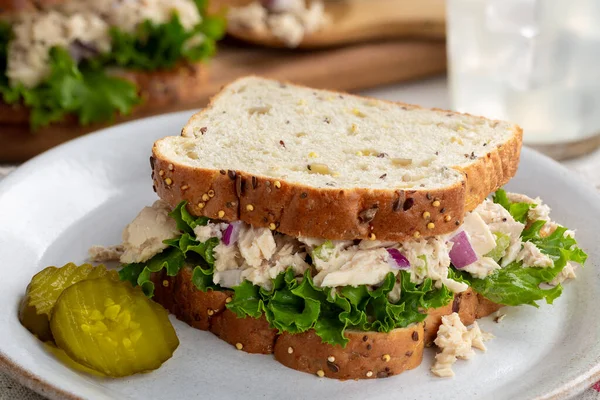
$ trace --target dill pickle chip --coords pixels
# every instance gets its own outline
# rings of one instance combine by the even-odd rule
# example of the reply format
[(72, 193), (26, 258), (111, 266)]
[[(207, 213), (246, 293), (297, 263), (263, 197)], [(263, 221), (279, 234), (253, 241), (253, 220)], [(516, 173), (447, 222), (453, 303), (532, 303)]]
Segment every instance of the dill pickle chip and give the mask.
[(179, 344), (175, 331), (168, 317), (167, 311), (158, 304), (148, 299), (140, 289), (132, 287), (129, 282), (118, 282), (105, 278), (81, 281), (64, 290), (56, 303), (50, 322), (51, 331), (58, 347), (63, 349), (75, 361), (111, 377), (121, 377), (156, 369), (164, 362), (170, 358)]
[(102, 377), (106, 376), (101, 373), (83, 365), (78, 363), (68, 356), (65, 351), (59, 348), (52, 342), (48, 341), (49, 342), (44, 342), (44, 346), (48, 352), (50, 352), (55, 358), (68, 367), (74, 370), (86, 373), (92, 375)]
[(108, 270), (102, 265), (96, 267), (89, 264), (85, 264), (78, 266), (73, 263), (69, 263), (59, 268), (53, 266), (45, 268), (34, 276), (28, 286), (19, 311), (19, 318), (22, 324), (26, 328), (40, 339), (44, 341), (52, 340), (52, 337), (49, 325), (50, 316), (53, 308), (62, 291), (73, 284), (86, 279), (93, 279), (106, 276), (118, 282), (118, 274), (116, 271)]

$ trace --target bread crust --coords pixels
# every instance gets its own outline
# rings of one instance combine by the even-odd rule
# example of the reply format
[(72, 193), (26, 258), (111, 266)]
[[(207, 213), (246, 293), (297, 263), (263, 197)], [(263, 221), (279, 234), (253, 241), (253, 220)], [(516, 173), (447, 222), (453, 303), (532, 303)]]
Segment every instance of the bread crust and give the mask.
[(22, 104), (10, 105), (0, 101), (0, 161), (7, 162), (21, 162), (53, 147), (59, 144), (85, 134), (122, 122), (197, 105), (199, 88), (206, 83), (208, 76), (208, 68), (200, 63), (183, 63), (176, 68), (168, 71), (155, 71), (151, 72), (120, 70), (110, 71), (113, 75), (122, 77), (136, 84), (143, 102), (134, 108), (132, 113), (126, 116), (120, 115), (116, 116), (114, 121), (81, 126), (75, 118), (71, 116), (60, 122), (41, 128), (34, 132), (30, 132), (29, 119), (29, 110)]
[[(246, 174), (242, 171), (193, 168), (170, 160), (160, 153), (159, 147), (156, 143), (153, 148), (153, 177), (154, 187), (158, 195), (173, 207), (183, 200), (188, 202), (187, 209), (193, 215), (228, 221), (241, 220), (256, 227), (274, 227), (279, 232), (295, 237), (302, 236), (339, 240), (368, 239), (373, 238), (386, 241), (402, 241), (408, 238), (444, 234), (455, 230), (462, 222), (464, 214), (464, 183), (458, 183), (448, 188), (425, 192), (416, 190), (322, 189), (309, 187), (265, 177)], [(207, 201), (202, 199), (210, 191), (214, 191), (214, 196)], [(425, 211), (430, 213), (430, 219), (422, 218)], [(434, 222), (435, 227), (429, 230), (427, 224)], [(433, 205), (436, 200), (441, 204), (437, 208)]]
[(16, 14), (23, 12), (29, 12), (37, 10), (41, 8), (49, 7), (64, 3), (66, 0), (0, 0), (0, 17), (10, 17)]
[(261, 354), (273, 354), (274, 348), (278, 330), (270, 328), (264, 316), (257, 319), (248, 317), (246, 318), (240, 318), (232, 311), (226, 309), (222, 312), (214, 316), (211, 321), (210, 331), (221, 339), (242, 350), (248, 353)]
[(196, 289), (191, 280), (193, 270), (184, 267), (176, 277), (168, 277), (164, 271), (152, 275), (152, 279), (156, 286), (154, 300), (165, 307), (179, 319), (198, 329), (207, 330), (239, 349), (248, 353), (269, 354), (274, 353), (276, 359), (287, 367), (318, 375), (323, 371), (323, 376), (338, 379), (359, 379), (380, 378), (395, 375), (418, 366), (422, 360), (423, 348), (433, 345), (442, 317), (457, 311), (464, 325), (471, 325), (476, 318), (481, 318), (498, 310), (503, 305), (495, 304), (470, 290), (455, 295), (454, 302), (434, 310), (428, 310), (428, 315), (423, 323), (414, 324), (406, 328), (396, 329), (388, 333), (346, 331), (346, 335), (350, 341), (345, 348), (322, 343), (321, 338), (312, 330), (299, 334), (279, 333), (269, 326), (265, 318), (238, 318), (236, 314), (226, 308), (227, 299), (233, 295), (233, 291), (212, 291), (202, 292)]
[[(438, 329), (442, 322), (442, 316), (448, 315), (452, 313), (454, 303), (450, 302), (448, 305), (435, 309), (427, 309), (427, 318), (423, 321), (424, 327), (424, 342), (426, 347), (431, 346), (437, 335)], [(455, 294), (455, 299), (461, 295), (462, 294)]]
[(192, 281), (192, 272), (191, 268), (183, 268), (176, 276), (172, 277), (168, 276), (164, 273), (152, 275), (152, 280), (155, 286), (155, 293), (153, 299), (162, 305), (179, 319), (193, 327), (202, 330), (209, 330), (212, 318), (225, 310), (227, 299), (232, 296), (233, 291), (221, 291), (209, 290), (205, 292), (199, 291), (194, 285)]
[[(461, 224), (465, 213), (472, 210), (490, 194), (508, 182), (515, 175), (518, 165), (523, 132), (516, 124), (512, 137), (465, 167), (455, 168), (463, 174), (463, 180), (447, 187), (429, 191), (409, 189), (394, 190), (356, 188), (347, 189), (333, 188), (316, 188), (236, 170), (218, 170), (191, 167), (169, 159), (160, 149), (162, 139), (153, 144), (152, 173), (155, 190), (160, 197), (174, 207), (183, 200), (188, 202), (187, 209), (193, 215), (229, 221), (240, 220), (257, 227), (274, 227), (277, 231), (293, 236), (303, 236), (336, 240), (373, 239), (399, 242), (411, 237), (428, 237), (452, 232)], [(182, 135), (189, 136), (186, 127), (201, 116), (219, 98), (216, 94), (207, 108), (193, 116), (182, 131)], [(208, 202), (201, 199), (210, 189), (216, 194)], [(420, 107), (401, 103), (396, 103), (410, 109)], [(430, 214), (428, 218), (422, 217), (426, 211)], [(220, 210), (225, 214), (219, 218)]]
[(423, 323), (418, 323), (402, 329), (395, 329), (388, 333), (347, 331), (345, 335), (349, 340), (345, 348), (324, 343), (314, 330), (298, 334), (290, 334), (285, 332), (279, 336), (275, 344), (275, 359), (287, 367), (300, 371), (343, 380), (350, 379), (366, 379), (383, 378), (399, 374), (403, 371), (413, 369), (421, 364), (424, 346)]

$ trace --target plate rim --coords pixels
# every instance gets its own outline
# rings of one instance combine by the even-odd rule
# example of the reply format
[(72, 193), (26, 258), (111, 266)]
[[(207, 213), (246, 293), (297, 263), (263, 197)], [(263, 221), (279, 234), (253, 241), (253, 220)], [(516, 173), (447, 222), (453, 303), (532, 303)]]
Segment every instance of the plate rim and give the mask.
[[(0, 181), (0, 195), (11, 187), (13, 179), (20, 178), (20, 174), (27, 173), (31, 165), (37, 164), (53, 154), (62, 152), (67, 148), (73, 146), (82, 141), (92, 140), (96, 137), (111, 131), (119, 131), (143, 123), (154, 120), (161, 120), (180, 119), (186, 115), (189, 117), (200, 109), (189, 109), (135, 120), (115, 125), (89, 133), (61, 144), (36, 156), (22, 164), (8, 176)], [(84, 398), (68, 390), (63, 389), (37, 374), (31, 372), (7, 355), (0, 348), (0, 370), (20, 384), (41, 395), (53, 400), (83, 400)], [(536, 400), (564, 399), (571, 398), (582, 393), (589, 388), (596, 382), (600, 381), (600, 356), (597, 362), (590, 369), (558, 387), (535, 397)], [(533, 158), (534, 163), (540, 163), (550, 166), (556, 171), (568, 172), (569, 176), (588, 191), (600, 199), (600, 193), (589, 183), (563, 165), (531, 148), (523, 145), (521, 153)], [(124, 133), (112, 133), (118, 136)]]

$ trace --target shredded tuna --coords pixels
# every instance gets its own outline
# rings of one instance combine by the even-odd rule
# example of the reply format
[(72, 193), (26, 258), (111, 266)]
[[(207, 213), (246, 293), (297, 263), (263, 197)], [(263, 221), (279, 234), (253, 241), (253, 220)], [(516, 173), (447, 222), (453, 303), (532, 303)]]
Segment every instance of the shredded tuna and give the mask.
[(158, 200), (150, 207), (145, 207), (138, 215), (124, 230), (122, 235), (123, 243), (123, 253), (120, 258), (121, 263), (137, 263), (146, 261), (168, 247), (162, 241), (174, 238), (180, 234), (175, 221), (168, 215), (170, 208), (168, 204), (162, 200)]
[(93, 1), (71, 1), (52, 9), (23, 13), (13, 22), (13, 37), (8, 46), (8, 62), (6, 74), (10, 81), (11, 85), (22, 84), (26, 87), (34, 87), (45, 79), (49, 73), (49, 50), (53, 47), (58, 46), (68, 49), (74, 43), (78, 41), (100, 53), (110, 51), (111, 47), (110, 27), (117, 27), (121, 30), (130, 33), (135, 32), (140, 23), (149, 20), (155, 23), (167, 23), (176, 12), (184, 29), (189, 30), (201, 21), (201, 17), (193, 0), (97, 0)]
[(328, 19), (324, 12), (324, 6), (322, 1), (313, 1), (308, 5), (302, 0), (289, 0), (285, 2), (285, 7), (277, 9), (268, 10), (257, 1), (242, 7), (230, 8), (228, 15), (228, 23), (235, 28), (249, 30), (258, 33), (263, 33), (270, 32), (289, 47), (297, 47), (305, 36), (321, 29), (328, 23)]
[(105, 246), (96, 245), (91, 247), (88, 251), (90, 261), (100, 263), (112, 261), (119, 261), (120, 258), (124, 251), (123, 245)]
[(452, 369), (453, 364), (459, 359), (471, 359), (474, 355), (473, 347), (485, 352), (486, 348), (483, 342), (494, 338), (492, 334), (483, 332), (475, 321), (471, 329), (467, 329), (460, 319), (459, 315), (455, 312), (447, 316), (442, 316), (442, 323), (438, 330), (437, 337), (434, 342), (441, 350), (435, 357), (435, 363), (431, 369), (432, 373), (440, 377), (451, 377), (455, 375)]

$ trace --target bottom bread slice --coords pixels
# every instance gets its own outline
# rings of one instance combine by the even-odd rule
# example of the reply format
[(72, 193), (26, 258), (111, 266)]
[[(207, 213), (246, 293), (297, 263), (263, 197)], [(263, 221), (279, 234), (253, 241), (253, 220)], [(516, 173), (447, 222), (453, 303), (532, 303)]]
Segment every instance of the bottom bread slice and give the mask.
[(275, 343), (275, 358), (284, 365), (292, 369), (338, 379), (364, 379), (388, 377), (418, 367), (422, 361), (424, 346), (423, 323), (418, 323), (405, 328), (392, 330), (390, 333), (350, 331), (346, 331), (345, 335), (349, 340), (346, 347), (334, 346), (322, 342), (320, 337), (312, 330), (298, 334), (290, 334), (285, 332), (278, 337)]
[(353, 331), (344, 332), (349, 341), (345, 348), (324, 343), (313, 330), (297, 334), (284, 333), (280, 334), (268, 324), (265, 318), (240, 318), (226, 307), (233, 294), (232, 290), (199, 292), (193, 284), (191, 268), (184, 268), (175, 277), (168, 277), (164, 271), (151, 276), (156, 286), (154, 300), (162, 305), (179, 319), (198, 329), (209, 331), (238, 349), (249, 353), (274, 354), (276, 360), (290, 368), (324, 377), (340, 379), (363, 379), (388, 377), (418, 367), (422, 360), (424, 347), (432, 345), (440, 325), (442, 316), (457, 312), (465, 325), (470, 325), (476, 320), (496, 311), (503, 306), (492, 302), (470, 290), (456, 295), (454, 301), (446, 306), (433, 310), (427, 310), (428, 316), (423, 322), (394, 330), (388, 333)]

